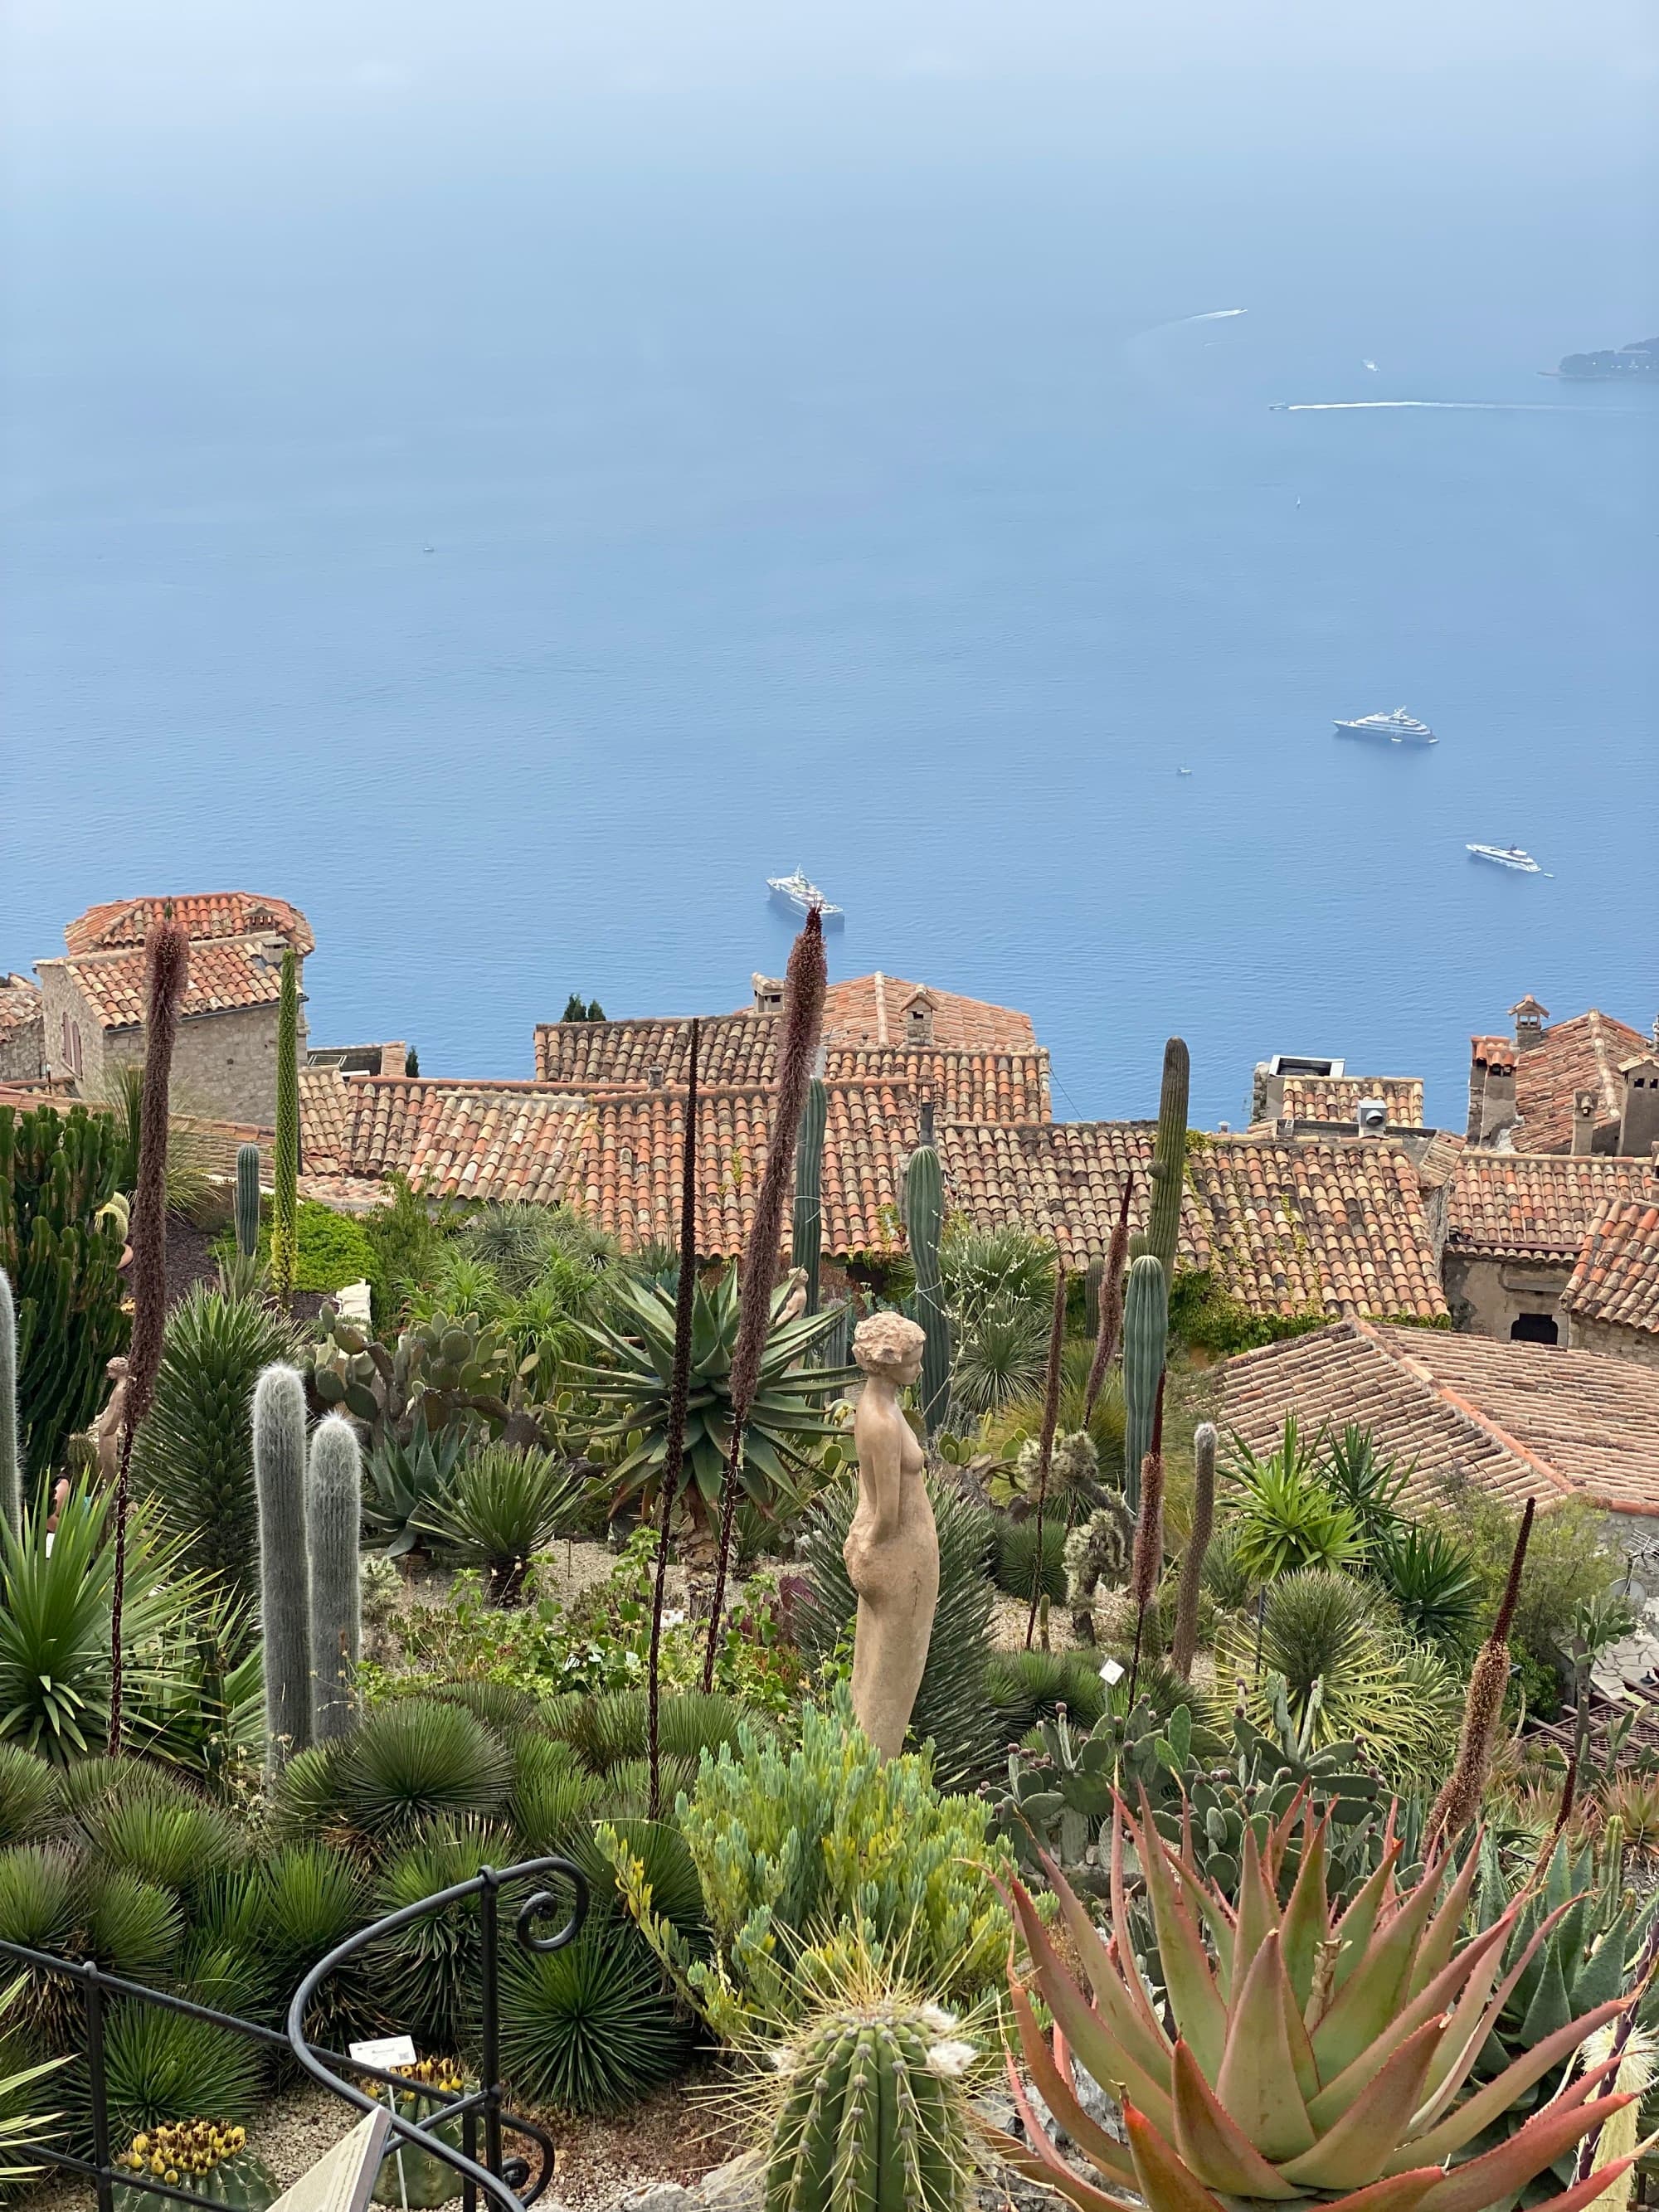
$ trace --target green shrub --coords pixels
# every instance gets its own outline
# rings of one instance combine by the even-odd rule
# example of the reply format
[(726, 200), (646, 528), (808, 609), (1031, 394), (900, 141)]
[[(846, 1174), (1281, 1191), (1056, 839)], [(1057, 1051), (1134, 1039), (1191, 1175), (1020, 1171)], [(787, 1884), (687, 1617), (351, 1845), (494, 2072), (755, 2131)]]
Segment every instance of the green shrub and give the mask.
[[(297, 1216), (297, 1253), (294, 1290), (331, 1294), (361, 1280), (369, 1283), (372, 1292), (381, 1279), (382, 1250), (358, 1218), (338, 1212), (314, 1200), (301, 1199)], [(270, 1202), (264, 1200), (257, 1258), (262, 1273), (270, 1270)], [(234, 1230), (228, 1230), (215, 1243), (217, 1255), (228, 1261), (235, 1253)]]
[(491, 1819), (504, 1812), (512, 1777), (512, 1759), (499, 1738), (461, 1706), (434, 1699), (410, 1698), (384, 1706), (368, 1716), (350, 1736), (342, 1740), (333, 1771), (340, 1811), (362, 1835), (381, 1842), (407, 1834), (421, 1822), (441, 1817)]
[[(344, 1854), (317, 1841), (278, 1849), (262, 1866), (251, 1923), (270, 1965), (273, 1987), (290, 1995), (316, 1961), (373, 1917), (363, 1876), (356, 1863)], [(348, 2039), (369, 2033), (382, 2016), (373, 2000), (359, 1960), (325, 1981), (307, 2015), (307, 2033), (314, 2040), (340, 2050)]]
[(545, 1451), (517, 1449), (503, 1443), (488, 1443), (464, 1459), (451, 1477), (446, 1492), (418, 1511), (415, 1525), (485, 1570), (488, 1594), (493, 1604), (513, 1605), (520, 1601), (531, 1556), (546, 1547), (566, 1523), (583, 1485), (579, 1468)]
[(51, 1824), (56, 1802), (51, 1768), (38, 1757), (17, 1746), (0, 1741), (0, 1847), (37, 1839)]
[(228, 1816), (181, 1790), (176, 1796), (137, 1795), (106, 1804), (94, 1814), (89, 1824), (94, 1845), (105, 1862), (185, 1897), (230, 1869), (239, 1856), (239, 1838)]
[(1097, 1654), (1034, 1650), (994, 1654), (987, 1667), (986, 1692), (995, 1717), (999, 1741), (1003, 1746), (1023, 1740), (1041, 1720), (1052, 1719), (1063, 1704), (1072, 1723), (1083, 1733), (1091, 1729), (1106, 1710), (1107, 1698)]
[(502, 2055), (506, 2074), (525, 2100), (573, 2113), (605, 2113), (623, 2109), (673, 2077), (689, 2056), (691, 2032), (665, 1995), (659, 1969), (635, 1929), (612, 1923), (587, 1929), (575, 1942), (556, 1954), (525, 1954), (515, 1948), (503, 1956)]
[(1288, 1414), (1279, 1446), (1262, 1458), (1236, 1441), (1231, 1472), (1233, 1489), (1230, 1516), (1238, 1528), (1235, 1558), (1241, 1569), (1261, 1583), (1308, 1568), (1340, 1569), (1360, 1564), (1366, 1547), (1358, 1513), (1338, 1499), (1320, 1477), (1316, 1452), (1309, 1447), (1294, 1414)]
[(1059, 1516), (1044, 1516), (1040, 1531), (1035, 1514), (1021, 1520), (999, 1515), (994, 1519), (994, 1574), (996, 1587), (1007, 1595), (1029, 1602), (1034, 1593), (1056, 1604), (1063, 1602), (1067, 1590), (1064, 1553), (1067, 1528)]
[(261, 2052), (251, 2041), (203, 2021), (127, 2001), (114, 2007), (106, 2031), (106, 2077), (112, 2130), (121, 2139), (157, 2124), (185, 2120), (205, 2112), (228, 2122), (252, 2119), (261, 2103), (264, 2070)]
[[(1599, 1596), (1624, 1573), (1624, 1562), (1603, 1547), (1599, 1512), (1587, 1502), (1574, 1498), (1536, 1516), (1528, 1551), (1510, 1640), (1511, 1652), (1518, 1658), (1524, 1652), (1534, 1664), (1533, 1678), (1540, 1698), (1547, 1697), (1564, 1648), (1572, 1638), (1576, 1610), (1584, 1600)], [(1512, 1553), (1518, 1516), (1471, 1482), (1449, 1487), (1448, 1534), (1468, 1547), (1480, 1590), (1474, 1632), (1484, 1637), (1497, 1613)], [(1529, 1701), (1529, 1709), (1548, 1718), (1551, 1711)]]
[(1465, 1653), (1472, 1644), (1480, 1591), (1474, 1565), (1468, 1550), (1443, 1527), (1407, 1523), (1382, 1546), (1376, 1557), (1376, 1572), (1408, 1632), (1456, 1654)]
[[(477, 1899), (470, 1898), (416, 1919), (379, 1942), (365, 1957), (365, 1969), (387, 2014), (414, 2036), (422, 2049), (450, 2051), (459, 2048), (471, 2025), (481, 1967)], [(442, 1890), (473, 1878), (485, 1864), (499, 1864), (513, 1856), (499, 1831), (440, 1822), (387, 1860), (379, 1875), (372, 1906), (374, 1917), (392, 1913)]]
[[(588, 1699), (571, 1710), (560, 1730), (594, 1773), (613, 1774), (623, 1762), (647, 1756), (648, 1711), (645, 1690), (619, 1691)], [(659, 1700), (659, 1739), (664, 1757), (696, 1761), (702, 1752), (736, 1744), (746, 1719), (743, 1707), (733, 1698), (720, 1694), (689, 1691), (664, 1695)]]

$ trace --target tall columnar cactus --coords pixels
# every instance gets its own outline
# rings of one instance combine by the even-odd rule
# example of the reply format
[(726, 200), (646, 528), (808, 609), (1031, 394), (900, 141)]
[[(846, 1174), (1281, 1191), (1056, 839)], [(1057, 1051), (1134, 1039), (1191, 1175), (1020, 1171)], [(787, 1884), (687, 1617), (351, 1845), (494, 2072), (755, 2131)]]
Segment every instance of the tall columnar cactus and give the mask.
[(1146, 1253), (1133, 1260), (1128, 1272), (1122, 1333), (1125, 1418), (1124, 1446), (1125, 1493), (1131, 1510), (1139, 1510), (1142, 1462), (1152, 1445), (1159, 1385), (1165, 1365), (1168, 1329), (1168, 1293), (1162, 1264), (1155, 1253)]
[(276, 1048), (276, 1105), (270, 1252), (271, 1286), (280, 1304), (286, 1307), (291, 1302), (297, 1259), (297, 1181), (299, 1170), (298, 1024), (299, 988), (297, 956), (292, 945), (285, 951), (282, 963)]
[(356, 1432), (343, 1417), (331, 1414), (319, 1423), (311, 1441), (305, 1509), (310, 1559), (310, 1644), (313, 1674), (311, 1715), (313, 1741), (321, 1743), (349, 1733), (356, 1717), (356, 1676), (361, 1645), (361, 1588), (359, 1545), (362, 1510), (362, 1461)]
[(1199, 1604), (1204, 1560), (1213, 1528), (1218, 1432), (1212, 1423), (1206, 1422), (1199, 1425), (1194, 1435), (1194, 1492), (1191, 1528), (1180, 1576), (1171, 1657), (1174, 1669), (1184, 1680), (1188, 1680), (1197, 1646)]
[(1190, 1064), (1188, 1046), (1179, 1036), (1168, 1040), (1164, 1054), (1157, 1138), (1152, 1169), (1152, 1189), (1146, 1249), (1158, 1257), (1164, 1270), (1166, 1290), (1172, 1285), (1178, 1241), (1186, 1160)]
[(254, 1472), (259, 1527), (261, 1610), (267, 1763), (272, 1769), (311, 1741), (311, 1597), (307, 1525), (306, 1411), (303, 1383), (295, 1369), (277, 1363), (263, 1370), (254, 1391), (252, 1419)]
[(903, 1205), (907, 1238), (915, 1273), (915, 1317), (926, 1332), (918, 1399), (928, 1434), (935, 1432), (945, 1415), (949, 1395), (950, 1353), (949, 1324), (939, 1269), (939, 1249), (944, 1218), (942, 1178), (938, 1152), (931, 1145), (919, 1145), (910, 1156), (905, 1176)]
[(797, 1144), (796, 1176), (792, 1218), (792, 1266), (805, 1271), (806, 1285), (805, 1312), (815, 1315), (819, 1308), (822, 1240), (821, 1178), (823, 1147), (827, 1116), (827, 1087), (822, 1079), (815, 1077), (809, 1082), (801, 1112)]
[(257, 1144), (246, 1143), (238, 1147), (234, 1207), (234, 1225), (237, 1250), (245, 1259), (252, 1258), (257, 1250), (260, 1218), (260, 1156)]
[(115, 1190), (117, 1136), (113, 1117), (76, 1106), (64, 1116), (50, 1106), (22, 1113), (0, 1106), (0, 1267), (11, 1279), (15, 1329), (17, 1456), (22, 1480), (58, 1466), (68, 1436), (92, 1421), (107, 1390), (105, 1365), (126, 1343), (119, 1270), (125, 1239), (115, 1211), (103, 1211)]
[(779, 2054), (785, 2094), (768, 2152), (763, 2197), (764, 2212), (837, 2212), (845, 2206), (902, 2206), (906, 2212), (963, 2212), (970, 2201), (970, 2172), (961, 2078), (975, 2051), (952, 2034), (956, 2022), (937, 2008), (891, 2002), (830, 2010)]
[(21, 1534), (22, 1485), (18, 1455), (16, 1331), (15, 1310), (9, 1279), (0, 1270), (0, 1516), (14, 1535)]

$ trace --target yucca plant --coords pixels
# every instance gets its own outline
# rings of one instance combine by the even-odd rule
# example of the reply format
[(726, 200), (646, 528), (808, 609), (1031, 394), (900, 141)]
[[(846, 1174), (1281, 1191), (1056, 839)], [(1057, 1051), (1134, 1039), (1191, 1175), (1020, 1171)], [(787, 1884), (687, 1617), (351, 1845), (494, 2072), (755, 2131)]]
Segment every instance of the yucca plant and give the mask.
[(1047, 1296), (1041, 1305), (1006, 1292), (993, 1297), (953, 1322), (951, 1399), (953, 1413), (976, 1419), (1030, 1397), (1041, 1389), (1044, 1376), (1049, 1331)]
[[(554, 1725), (595, 1774), (613, 1775), (625, 1762), (644, 1758), (647, 1752), (648, 1711), (645, 1691), (629, 1689), (580, 1699)], [(690, 1691), (662, 1696), (659, 1710), (659, 1739), (664, 1757), (696, 1764), (703, 1751), (717, 1752), (724, 1746), (736, 1746), (743, 1723), (752, 1717), (738, 1700), (720, 1693)]]
[(994, 1653), (985, 1667), (985, 1693), (993, 1711), (1000, 1743), (1020, 1742), (1042, 1720), (1054, 1718), (1063, 1706), (1072, 1724), (1085, 1733), (1099, 1721), (1106, 1710), (1108, 1691), (1094, 1653), (1051, 1652), (1036, 1650)]
[(96, 1809), (88, 1823), (91, 1839), (103, 1862), (185, 1897), (229, 1870), (241, 1857), (242, 1840), (228, 1816), (179, 1788), (173, 1792), (118, 1797)]
[(1406, 1465), (1379, 1450), (1373, 1431), (1361, 1425), (1350, 1423), (1340, 1431), (1323, 1431), (1316, 1448), (1319, 1475), (1330, 1492), (1352, 1512), (1369, 1553), (1375, 1557), (1399, 1536), (1403, 1522), (1402, 1499), (1416, 1468), (1414, 1462)]
[[(1073, 1980), (1030, 1896), (1017, 1881), (1008, 1885), (1036, 1986), (1055, 2023), (1052, 2043), (1039, 2026), (1024, 1978), (1010, 1972), (1014, 2025), (1033, 2083), (1106, 2186), (1085, 2183), (1054, 2148), (1022, 2086), (1015, 2097), (1028, 2139), (1000, 2138), (1002, 2155), (1087, 2212), (1130, 2212), (1126, 2190), (1152, 2212), (1250, 2212), (1270, 2204), (1319, 2204), (1348, 2212), (1481, 2212), (1510, 2206), (1517, 2192), (1630, 2100), (1600, 2093), (1617, 2061), (1590, 2065), (1501, 2143), (1469, 2154), (1483, 2132), (1626, 2006), (1618, 1996), (1564, 2024), (1488, 2083), (1471, 2090), (1470, 2071), (1513, 1986), (1502, 1957), (1523, 1904), (1517, 1899), (1490, 1929), (1459, 1945), (1479, 1859), (1440, 1852), (1413, 1887), (1395, 1887), (1398, 1843), (1340, 1916), (1327, 1895), (1324, 1823), (1304, 1813), (1299, 1874), (1287, 1905), (1279, 1904), (1276, 1869), (1247, 1834), (1236, 1908), (1202, 1879), (1194, 1862), (1120, 1809), (1113, 1835), (1112, 1923), (1125, 1930), (1124, 1844), (1132, 1844), (1146, 1886), (1166, 1985), (1155, 2005), (1121, 1936), (1109, 1944), (1056, 1868), (1051, 1875), (1066, 1937), (1083, 1964), (1091, 1997)], [(1073, 2057), (1119, 2097), (1125, 2140), (1082, 2110), (1071, 2069)], [(1577, 2212), (1597, 2191), (1590, 2186), (1554, 2198), (1554, 2212)], [(1593, 2177), (1605, 2189), (1628, 2166), (1626, 2160)]]
[[(365, 1958), (365, 1967), (387, 2010), (427, 2048), (448, 2050), (459, 2047), (469, 2026), (480, 1974), (479, 1912), (474, 1898), (423, 1916), (381, 1940)], [(376, 1917), (392, 1913), (476, 1876), (483, 1867), (513, 1856), (500, 1827), (440, 1820), (387, 1860), (380, 1873), (373, 1905)]]
[(1316, 1454), (1306, 1443), (1294, 1413), (1286, 1415), (1280, 1443), (1271, 1453), (1261, 1457), (1235, 1437), (1231, 1474), (1233, 1487), (1231, 1514), (1238, 1527), (1235, 1556), (1239, 1567), (1259, 1584), (1309, 1566), (1338, 1569), (1358, 1565), (1365, 1555), (1365, 1540), (1357, 1511), (1340, 1501), (1321, 1479)]
[(999, 1514), (994, 1522), (994, 1577), (997, 1588), (1006, 1595), (1029, 1601), (1045, 1597), (1056, 1606), (1064, 1601), (1067, 1587), (1065, 1559), (1066, 1528), (1060, 1520), (1015, 1519)]
[(529, 1954), (514, 1949), (503, 1956), (502, 2059), (508, 2078), (525, 2099), (571, 2113), (602, 2113), (623, 2109), (674, 2077), (690, 2051), (690, 2028), (665, 1995), (659, 1970), (637, 1932), (611, 1922), (591, 1927), (557, 1954)]
[(605, 1780), (589, 1771), (570, 1745), (528, 1735), (515, 1746), (514, 1783), (508, 1802), (508, 1815), (525, 1856), (568, 1855), (573, 1844), (587, 1833), (608, 1800)]
[(41, 1759), (15, 1745), (0, 1741), (0, 1847), (39, 1839), (51, 1824), (55, 1803), (52, 1771)]
[(110, 2122), (115, 2133), (129, 2139), (161, 2124), (184, 2122), (207, 2109), (228, 2122), (252, 2120), (259, 2107), (264, 2084), (263, 2054), (252, 2041), (205, 2022), (129, 2000), (116, 2005), (106, 2028), (106, 2081)]
[[(584, 1387), (611, 1413), (592, 1432), (596, 1443), (632, 1440), (613, 1474), (612, 1512), (629, 1504), (647, 1512), (653, 1506), (667, 1443), (675, 1330), (675, 1299), (648, 1285), (628, 1279), (618, 1291), (617, 1322), (589, 1324), (589, 1340), (608, 1364), (585, 1370)], [(777, 1320), (789, 1290), (786, 1284), (773, 1293), (773, 1321), (763, 1352), (756, 1395), (749, 1410), (740, 1471), (744, 1493), (774, 1517), (810, 1486), (817, 1472), (807, 1449), (814, 1439), (839, 1438), (842, 1430), (823, 1417), (823, 1404), (854, 1378), (855, 1370), (801, 1364), (836, 1325), (834, 1312)], [(723, 1473), (731, 1448), (731, 1372), (738, 1331), (738, 1287), (735, 1271), (728, 1269), (712, 1290), (699, 1284), (693, 1308), (690, 1386), (684, 1444), (685, 1481), (681, 1495), (694, 1520), (704, 1521), (719, 1509)]]
[(1409, 1633), (1458, 1652), (1465, 1649), (1473, 1633), (1480, 1591), (1470, 1554), (1449, 1531), (1431, 1524), (1406, 1523), (1373, 1549), (1374, 1569)]
[(484, 1567), (489, 1600), (498, 1606), (520, 1603), (526, 1577), (532, 1553), (545, 1547), (567, 1522), (581, 1493), (582, 1476), (577, 1468), (550, 1453), (496, 1443), (484, 1444), (460, 1463), (441, 1497), (416, 1512), (415, 1527)]
[[(250, 1902), (249, 1924), (257, 1929), (260, 1949), (270, 1965), (271, 1986), (278, 1992), (292, 1992), (310, 1967), (374, 1916), (364, 1875), (350, 1856), (320, 1842), (307, 1842), (276, 1850), (261, 1867), (255, 1895)], [(324, 1982), (307, 2016), (307, 2031), (313, 2039), (338, 2051), (349, 2039), (373, 2033), (386, 2018), (360, 1960)]]
[(365, 1837), (380, 1840), (407, 1834), (423, 1820), (446, 1816), (489, 1820), (504, 1812), (512, 1777), (512, 1757), (496, 1735), (460, 1706), (432, 1699), (410, 1698), (387, 1705), (369, 1715), (351, 1735), (340, 1741), (335, 1771), (339, 1808), (350, 1826)]

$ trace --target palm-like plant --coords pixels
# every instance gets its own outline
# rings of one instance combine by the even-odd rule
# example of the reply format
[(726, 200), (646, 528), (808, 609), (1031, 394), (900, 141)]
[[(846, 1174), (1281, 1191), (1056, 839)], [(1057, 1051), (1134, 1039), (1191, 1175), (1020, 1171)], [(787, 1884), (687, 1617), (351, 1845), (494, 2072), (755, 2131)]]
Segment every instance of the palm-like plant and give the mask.
[[(667, 1443), (674, 1348), (674, 1298), (651, 1285), (629, 1280), (618, 1291), (617, 1323), (589, 1322), (588, 1340), (609, 1363), (586, 1370), (584, 1387), (611, 1415), (592, 1431), (595, 1442), (637, 1438), (614, 1472), (613, 1511), (631, 1502), (647, 1511), (655, 1501)], [(816, 1472), (805, 1448), (812, 1439), (839, 1437), (840, 1430), (823, 1416), (823, 1403), (853, 1379), (853, 1369), (804, 1368), (801, 1363), (837, 1324), (834, 1310), (780, 1321), (787, 1285), (773, 1292), (771, 1324), (747, 1421), (740, 1471), (744, 1490), (753, 1504), (772, 1516), (792, 1502)], [(712, 1290), (699, 1284), (693, 1305), (690, 1385), (685, 1428), (684, 1498), (694, 1520), (717, 1511), (732, 1443), (731, 1369), (739, 1324), (737, 1272), (728, 1269)]]
[(1260, 1584), (1310, 1566), (1339, 1569), (1359, 1564), (1364, 1556), (1365, 1540), (1355, 1510), (1340, 1502), (1320, 1479), (1316, 1453), (1308, 1447), (1294, 1413), (1286, 1415), (1281, 1441), (1273, 1452), (1261, 1458), (1236, 1437), (1231, 1473), (1235, 1491), (1232, 1512), (1240, 1529), (1236, 1553), (1237, 1565)]
[(1017, 1402), (1033, 1399), (1043, 1384), (1050, 1326), (1048, 1310), (1035, 1303), (1000, 1293), (952, 1320), (951, 1404), (956, 1412), (980, 1418)]
[[(212, 1194), (212, 1181), (198, 1135), (175, 1121), (169, 1121), (166, 1159), (166, 1192), (167, 1212), (193, 1222), (199, 1221), (207, 1211)], [(143, 1069), (136, 1064), (118, 1067), (106, 1078), (105, 1095), (116, 1133), (116, 1188), (132, 1194), (137, 1185), (142, 1115)]]
[(1318, 1454), (1320, 1477), (1336, 1499), (1352, 1511), (1369, 1550), (1375, 1555), (1395, 1538), (1401, 1527), (1401, 1502), (1415, 1468), (1415, 1461), (1403, 1467), (1398, 1460), (1381, 1454), (1371, 1430), (1357, 1424), (1347, 1424), (1339, 1433), (1326, 1432), (1321, 1438)]
[(422, 1510), (415, 1525), (485, 1567), (489, 1601), (504, 1607), (520, 1603), (530, 1559), (557, 1534), (580, 1494), (583, 1479), (579, 1470), (553, 1454), (495, 1443), (484, 1445), (460, 1465), (443, 1497)]
[(1410, 1633), (1445, 1647), (1462, 1648), (1472, 1635), (1480, 1594), (1474, 1564), (1466, 1548), (1447, 1530), (1430, 1524), (1406, 1523), (1381, 1547), (1375, 1558), (1376, 1572)]

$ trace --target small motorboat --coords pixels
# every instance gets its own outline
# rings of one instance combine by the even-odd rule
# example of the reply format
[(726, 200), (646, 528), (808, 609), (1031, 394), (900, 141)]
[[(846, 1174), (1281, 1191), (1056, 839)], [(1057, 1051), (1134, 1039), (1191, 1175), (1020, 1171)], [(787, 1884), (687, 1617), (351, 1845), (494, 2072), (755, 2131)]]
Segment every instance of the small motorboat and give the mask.
[(1537, 860), (1522, 848), (1514, 846), (1504, 848), (1472, 842), (1466, 845), (1466, 851), (1474, 858), (1516, 872), (1532, 873), (1542, 872)]

